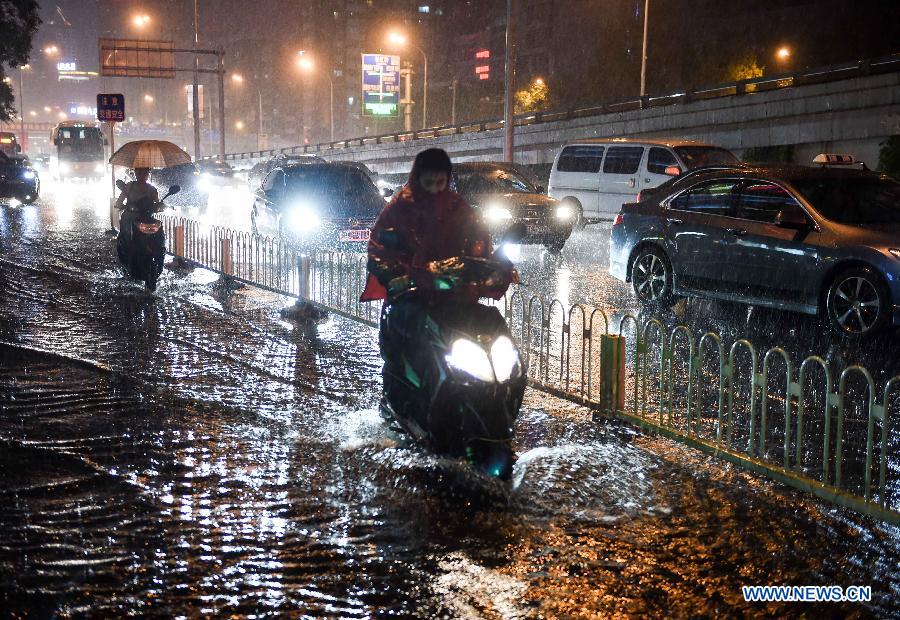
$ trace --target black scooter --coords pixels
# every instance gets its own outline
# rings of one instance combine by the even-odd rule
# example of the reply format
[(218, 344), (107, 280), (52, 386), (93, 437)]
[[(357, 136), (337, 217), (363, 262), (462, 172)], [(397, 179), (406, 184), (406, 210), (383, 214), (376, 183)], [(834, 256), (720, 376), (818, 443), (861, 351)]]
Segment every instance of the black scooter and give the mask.
[[(475, 303), (460, 303), (451, 296), (441, 297), (440, 291), (471, 284), (488, 289), (518, 281), (514, 266), (498, 251), (490, 259), (460, 257), (429, 264), (429, 277), (433, 276), (437, 294), (420, 295), (415, 287), (386, 303), (381, 315), (380, 332), (381, 355), (385, 361), (381, 416), (396, 423), (410, 436), (437, 453), (462, 458), (478, 470), (492, 477), (509, 480), (515, 460), (513, 445), (513, 426), (521, 405), (527, 381), (526, 369), (505, 320), (496, 307)], [(381, 233), (380, 240), (387, 247), (402, 245), (399, 234), (389, 229)], [(513, 230), (503, 238), (505, 242), (515, 241), (524, 231)]]
[[(163, 269), (165, 253), (165, 234), (161, 222), (153, 216), (166, 207), (162, 201), (180, 191), (180, 185), (172, 185), (166, 195), (157, 203), (149, 199), (144, 199), (127, 205), (120, 220), (120, 228), (117, 239), (117, 253), (127, 275), (145, 283), (147, 290), (154, 291), (159, 277)], [(120, 190), (125, 190), (126, 184), (120, 180), (115, 183)]]

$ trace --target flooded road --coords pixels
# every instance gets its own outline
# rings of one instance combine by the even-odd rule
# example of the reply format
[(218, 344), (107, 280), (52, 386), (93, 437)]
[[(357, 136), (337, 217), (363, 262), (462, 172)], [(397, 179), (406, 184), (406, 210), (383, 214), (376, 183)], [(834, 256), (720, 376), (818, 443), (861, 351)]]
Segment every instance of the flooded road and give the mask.
[[(423, 454), (383, 422), (377, 411), (381, 367), (374, 330), (336, 318), (309, 328), (282, 321), (278, 312), (291, 300), (249, 288), (224, 291), (209, 272), (165, 270), (155, 296), (123, 278), (115, 262), (105, 199), (85, 197), (78, 185), (28, 207), (0, 206), (0, 604), (3, 615), (72, 616), (166, 615), (253, 615), (356, 618), (385, 617), (518, 618), (839, 616), (884, 617), (900, 614), (900, 532), (746, 474), (661, 438), (650, 437), (565, 402), (529, 390), (517, 427), (519, 459), (510, 486), (478, 478), (456, 463)], [(550, 282), (568, 281), (570, 297), (634, 303), (592, 262), (602, 234), (580, 235), (562, 260), (587, 256), (569, 276), (532, 253), (523, 257), (523, 271)], [(754, 585), (872, 585), (871, 604), (767, 604), (743, 602), (740, 587)]]

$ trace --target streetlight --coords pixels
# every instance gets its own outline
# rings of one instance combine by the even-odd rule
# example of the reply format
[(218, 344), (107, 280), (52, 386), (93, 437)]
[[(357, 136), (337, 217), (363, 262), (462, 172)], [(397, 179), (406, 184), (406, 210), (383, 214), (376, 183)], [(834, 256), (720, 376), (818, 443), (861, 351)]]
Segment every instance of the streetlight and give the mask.
[(59, 48), (55, 44), (51, 44), (46, 47), (41, 51), (48, 56), (56, 56), (59, 52)]
[(788, 61), (791, 56), (791, 51), (789, 47), (785, 46), (782, 46), (776, 50), (776, 57), (779, 61), (784, 62)]
[[(416, 45), (411, 45), (422, 54), (423, 60), (423, 109), (422, 128), (427, 129), (427, 98), (428, 62), (426, 53), (422, 48)], [(408, 42), (407, 37), (401, 33), (394, 31), (389, 33), (387, 38), (389, 43), (397, 47), (405, 47)]]
[(151, 21), (150, 15), (145, 14), (138, 14), (133, 17), (132, 22), (137, 28), (141, 29), (148, 25)]
[[(254, 84), (254, 86), (258, 94), (258, 120), (257, 143), (257, 148), (262, 149), (261, 143), (262, 127), (262, 97), (261, 90), (258, 85)], [(239, 85), (244, 85), (245, 79), (241, 73), (233, 73), (231, 76), (232, 83)]]
[(154, 98), (153, 96), (149, 94), (145, 94), (143, 98), (146, 103), (152, 103), (154, 102)]
[(244, 129), (245, 125), (243, 121), (241, 120), (237, 120), (234, 125), (236, 130), (241, 131)]
[[(331, 142), (334, 143), (334, 88), (332, 76), (329, 72), (318, 71), (328, 77), (330, 88), (330, 132)], [(315, 64), (310, 57), (306, 56), (303, 51), (298, 53), (299, 57), (297, 63), (298, 67), (305, 72), (310, 73), (316, 70)]]

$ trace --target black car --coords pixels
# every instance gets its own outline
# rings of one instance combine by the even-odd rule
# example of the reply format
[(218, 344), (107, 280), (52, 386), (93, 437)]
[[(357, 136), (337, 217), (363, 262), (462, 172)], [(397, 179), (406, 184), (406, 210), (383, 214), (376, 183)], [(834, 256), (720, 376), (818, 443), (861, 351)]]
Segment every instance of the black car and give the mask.
[(214, 187), (232, 187), (234, 184), (234, 171), (228, 163), (223, 161), (209, 159), (196, 162), (197, 167), (200, 173), (200, 179), (198, 183), (198, 187), (200, 191), (207, 192), (211, 191)]
[(365, 251), (371, 228), (385, 203), (382, 197), (367, 175), (354, 166), (331, 163), (292, 164), (274, 169), (265, 178), (256, 193), (251, 215), (254, 231), (260, 234), (276, 234), (301, 243), (311, 249)]
[(253, 190), (257, 189), (262, 181), (271, 170), (280, 167), (297, 164), (320, 163), (325, 163), (325, 159), (313, 154), (278, 154), (263, 162), (259, 162), (250, 169), (247, 176), (248, 183)]
[(699, 296), (825, 316), (835, 331), (845, 336), (869, 336), (890, 325), (900, 326), (900, 184), (888, 177), (864, 170), (743, 164), (730, 167), (700, 169), (665, 184), (639, 202), (625, 204), (614, 222), (610, 242), (610, 273), (622, 281), (630, 281), (641, 304), (660, 305), (671, 303), (675, 296)]
[(170, 186), (179, 185), (181, 191), (167, 199), (167, 203), (176, 206), (191, 206), (201, 208), (205, 207), (207, 203), (208, 188), (204, 182), (199, 167), (192, 162), (152, 171), (150, 181), (157, 189), (160, 196), (164, 195)]
[(0, 198), (11, 198), (26, 204), (32, 204), (40, 197), (40, 181), (38, 173), (32, 166), (27, 157), (19, 155), (10, 157), (0, 152)]
[(483, 218), (494, 236), (498, 238), (514, 223), (523, 223), (527, 229), (522, 244), (543, 244), (550, 252), (560, 252), (572, 232), (576, 215), (570, 208), (543, 194), (543, 189), (535, 185), (522, 170), (511, 164), (495, 162), (467, 162), (454, 165), (451, 185), (468, 203), (481, 212)]

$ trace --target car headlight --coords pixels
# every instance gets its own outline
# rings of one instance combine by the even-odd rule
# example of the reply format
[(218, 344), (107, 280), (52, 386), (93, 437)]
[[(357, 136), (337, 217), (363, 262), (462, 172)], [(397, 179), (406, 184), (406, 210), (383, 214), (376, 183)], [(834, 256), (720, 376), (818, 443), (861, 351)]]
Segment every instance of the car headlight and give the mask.
[(105, 172), (105, 165), (101, 163), (100, 163), (95, 166), (95, 172), (101, 173)]
[(895, 258), (900, 259), (900, 249), (896, 248), (889, 248), (889, 253)]
[(287, 225), (289, 229), (299, 232), (308, 232), (318, 229), (321, 225), (321, 220), (317, 214), (313, 206), (307, 202), (301, 202), (292, 206), (285, 212)]
[(494, 372), (487, 352), (480, 346), (471, 340), (460, 338), (453, 342), (450, 354), (444, 358), (451, 367), (468, 374), (474, 378), (486, 382), (494, 383), (495, 379)]
[(490, 221), (497, 222), (512, 219), (512, 214), (509, 209), (498, 205), (489, 205), (485, 210), (485, 218)]
[(567, 205), (561, 205), (556, 208), (555, 213), (555, 218), (562, 220), (570, 220), (573, 216), (573, 211), (571, 207)]
[(30, 170), (26, 170), (22, 173), (22, 177), (27, 180), (32, 180), (36, 178), (36, 175), (34, 171)]
[(208, 174), (202, 174), (197, 182), (197, 189), (203, 193), (207, 193), (211, 191), (212, 184)]
[(512, 342), (507, 336), (501, 336), (495, 340), (491, 347), (491, 351), (490, 355), (492, 362), (495, 375), (498, 382), (504, 382), (510, 379), (519, 362), (519, 354)]
[(60, 163), (62, 164), (59, 164), (59, 171), (63, 173), (67, 173), (70, 172), (71, 168), (68, 164), (64, 163)]

